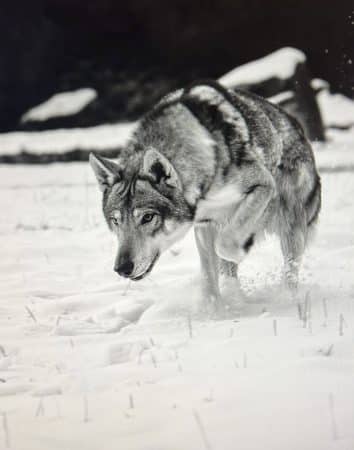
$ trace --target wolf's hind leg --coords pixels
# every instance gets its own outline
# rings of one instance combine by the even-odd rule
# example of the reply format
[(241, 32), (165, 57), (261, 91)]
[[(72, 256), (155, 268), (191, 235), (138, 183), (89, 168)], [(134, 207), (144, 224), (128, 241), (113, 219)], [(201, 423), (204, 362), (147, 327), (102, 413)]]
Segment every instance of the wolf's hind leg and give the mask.
[(215, 238), (216, 230), (210, 225), (199, 227), (195, 227), (195, 238), (200, 259), (202, 276), (202, 291), (203, 299), (206, 303), (207, 308), (211, 308), (218, 309), (221, 304), (221, 300), (219, 288), (218, 259), (215, 250)]
[(283, 222), (280, 229), (280, 241), (284, 262), (284, 266), (283, 270), (285, 283), (291, 292), (296, 293), (298, 286), (299, 271), (306, 244), (307, 234), (305, 216), (300, 214), (296, 216), (298, 220), (289, 222), (287, 218), (283, 218)]
[[(284, 259), (284, 271), (285, 281), (287, 285), (292, 291), (296, 291), (298, 284), (298, 274), (303, 254), (306, 246), (316, 224), (321, 206), (321, 183), (319, 177), (312, 167), (302, 166), (299, 170), (291, 175), (281, 179), (280, 189), (282, 193), (279, 214), (280, 218), (279, 225), (279, 231), (282, 251)], [(288, 188), (293, 185), (292, 189)], [(302, 183), (298, 182), (302, 179)]]

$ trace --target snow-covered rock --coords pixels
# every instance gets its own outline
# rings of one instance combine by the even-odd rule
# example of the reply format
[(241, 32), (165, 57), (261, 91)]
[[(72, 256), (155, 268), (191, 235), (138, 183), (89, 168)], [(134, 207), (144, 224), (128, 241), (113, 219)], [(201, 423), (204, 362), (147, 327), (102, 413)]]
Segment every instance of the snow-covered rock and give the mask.
[(313, 88), (311, 86), (311, 82), (305, 54), (299, 50), (291, 47), (287, 47), (278, 50), (264, 57), (240, 66), (223, 76), (219, 79), (220, 83), (229, 88), (240, 88), (245, 89), (270, 99), (274, 102), (282, 106), (289, 114), (293, 116), (301, 123), (308, 138), (313, 141), (323, 141), (325, 138), (323, 124)]
[(74, 91), (58, 93), (54, 95), (44, 102), (30, 109), (22, 116), (21, 121), (23, 123), (31, 121), (44, 121), (56, 117), (68, 116), (76, 114), (79, 112), (97, 97), (97, 92), (91, 88), (82, 88)]
[(323, 89), (318, 93), (317, 97), (321, 110), (324, 123), (326, 127), (334, 127), (345, 128), (354, 126), (354, 100), (350, 99), (342, 94), (333, 94), (327, 89)]
[(134, 130), (136, 123), (121, 123), (119, 124), (109, 124), (86, 128), (62, 129), (37, 132), (12, 132), (0, 134), (0, 155), (14, 155), (25, 151), (36, 154), (57, 153), (61, 153), (74, 150), (74, 149), (91, 150), (95, 149), (100, 150), (104, 150), (118, 148), (125, 145)]
[(317, 92), (319, 92), (324, 89), (329, 89), (330, 86), (328, 82), (325, 80), (319, 78), (315, 78), (311, 80), (311, 86), (317, 94)]
[(287, 80), (293, 76), (298, 64), (306, 62), (306, 57), (304, 53), (297, 49), (290, 47), (284, 47), (264, 57), (248, 63), (236, 68), (219, 78), (219, 82), (225, 86), (231, 88), (245, 85), (258, 84), (273, 78), (279, 78), (283, 80)]

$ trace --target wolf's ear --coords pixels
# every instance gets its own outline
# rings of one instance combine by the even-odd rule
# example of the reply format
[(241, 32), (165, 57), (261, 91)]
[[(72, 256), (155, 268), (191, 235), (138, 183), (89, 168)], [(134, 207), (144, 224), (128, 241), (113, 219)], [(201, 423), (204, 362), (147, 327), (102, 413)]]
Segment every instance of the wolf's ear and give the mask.
[(98, 181), (101, 191), (103, 191), (117, 182), (121, 179), (121, 167), (116, 163), (111, 160), (99, 156), (91, 152), (89, 156), (89, 161)]
[(145, 174), (153, 177), (155, 182), (158, 184), (164, 179), (165, 184), (171, 187), (176, 188), (181, 188), (181, 182), (179, 177), (176, 171), (173, 166), (167, 158), (155, 149), (149, 149), (145, 152), (142, 169)]

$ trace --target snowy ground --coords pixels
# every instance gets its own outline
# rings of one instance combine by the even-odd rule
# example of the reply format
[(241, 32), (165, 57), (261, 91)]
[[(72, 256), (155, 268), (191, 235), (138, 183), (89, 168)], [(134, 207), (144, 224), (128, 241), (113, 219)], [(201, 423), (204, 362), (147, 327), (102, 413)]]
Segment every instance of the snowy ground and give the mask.
[(353, 228), (354, 206), (353, 147), (354, 133), (335, 132), (328, 146), (317, 150), (323, 185), (323, 210), (316, 240), (306, 255), (301, 275), (303, 300), (307, 299), (307, 320), (299, 320), (297, 305), (288, 303), (279, 288), (281, 260), (278, 244), (270, 238), (254, 250), (240, 269), (244, 300), (236, 300), (238, 312), (227, 320), (198, 320), (198, 259), (191, 234), (162, 258), (149, 278), (138, 283), (129, 283), (113, 274), (112, 267), (116, 243), (107, 230), (100, 213), (100, 195), (87, 164), (79, 163), (44, 166), (0, 166), (0, 206), (3, 212), (0, 224), (0, 449), (31, 450), (300, 450), (354, 449), (354, 235)]

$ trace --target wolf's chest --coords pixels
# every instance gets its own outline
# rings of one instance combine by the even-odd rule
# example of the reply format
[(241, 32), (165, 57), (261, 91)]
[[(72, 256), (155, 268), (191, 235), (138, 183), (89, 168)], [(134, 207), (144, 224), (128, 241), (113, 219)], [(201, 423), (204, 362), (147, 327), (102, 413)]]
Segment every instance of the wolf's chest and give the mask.
[(224, 186), (212, 189), (207, 195), (205, 199), (201, 199), (198, 203), (195, 219), (196, 224), (200, 223), (201, 224), (210, 221), (222, 224), (233, 214), (242, 198), (242, 194), (238, 186), (234, 184), (230, 184)]

